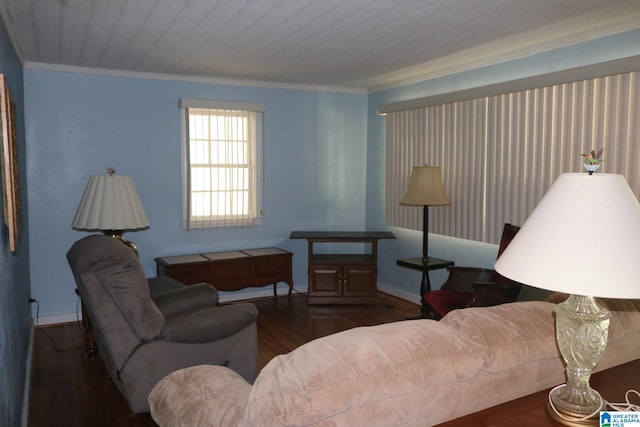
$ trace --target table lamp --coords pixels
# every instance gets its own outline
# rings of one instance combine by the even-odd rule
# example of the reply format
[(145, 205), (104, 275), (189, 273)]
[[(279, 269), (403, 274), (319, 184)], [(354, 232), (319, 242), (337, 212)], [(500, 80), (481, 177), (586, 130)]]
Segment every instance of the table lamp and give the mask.
[(610, 312), (598, 304), (594, 297), (629, 299), (640, 298), (640, 267), (637, 260), (640, 249), (640, 204), (621, 174), (595, 174), (589, 173), (562, 174), (554, 183), (496, 263), (495, 270), (507, 278), (539, 288), (570, 294), (569, 299), (556, 306), (556, 339), (566, 366), (567, 383), (552, 389), (546, 411), (552, 419), (569, 426), (598, 425), (598, 415), (605, 405), (599, 394), (590, 387), (589, 382), (592, 371), (600, 359), (607, 343)]
[(422, 262), (426, 264), (428, 261), (428, 207), (450, 205), (451, 202), (444, 191), (440, 170), (438, 166), (424, 166), (422, 167), (413, 167), (409, 186), (407, 192), (404, 197), (400, 202), (401, 205), (418, 206), (423, 206), (423, 253)]
[(106, 175), (92, 175), (86, 187), (72, 223), (72, 229), (86, 231), (101, 231), (106, 235), (116, 238), (131, 248), (137, 254), (137, 246), (124, 238), (124, 231), (134, 231), (149, 228), (149, 223), (133, 182), (130, 176), (115, 175), (115, 169), (109, 167)]

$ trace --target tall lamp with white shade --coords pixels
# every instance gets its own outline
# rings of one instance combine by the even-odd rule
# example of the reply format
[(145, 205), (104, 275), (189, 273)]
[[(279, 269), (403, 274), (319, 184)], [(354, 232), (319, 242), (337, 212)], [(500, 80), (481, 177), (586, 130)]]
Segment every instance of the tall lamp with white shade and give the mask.
[(142, 230), (149, 227), (149, 223), (131, 176), (115, 175), (115, 169), (109, 167), (106, 175), (92, 175), (89, 180), (72, 222), (72, 229), (83, 231), (100, 231), (121, 241), (137, 253), (137, 246), (124, 238), (124, 232)]
[(622, 175), (612, 174), (571, 173), (561, 175), (554, 183), (495, 264), (495, 270), (507, 278), (539, 288), (570, 294), (569, 298), (556, 307), (556, 336), (559, 348), (566, 364), (567, 382), (550, 392), (547, 410), (552, 419), (569, 426), (598, 425), (598, 412), (604, 410), (602, 398), (589, 385), (590, 376), (606, 347), (610, 315), (609, 311), (598, 304), (594, 297), (629, 299), (640, 299), (640, 268), (637, 263), (640, 250), (640, 204)]

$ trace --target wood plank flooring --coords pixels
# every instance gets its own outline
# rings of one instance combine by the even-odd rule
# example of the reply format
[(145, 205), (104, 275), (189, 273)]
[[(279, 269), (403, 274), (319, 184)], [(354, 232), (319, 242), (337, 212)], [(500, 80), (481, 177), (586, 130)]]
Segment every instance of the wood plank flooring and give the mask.
[[(35, 332), (28, 427), (45, 427), (58, 426), (73, 427), (156, 426), (149, 414), (134, 415), (130, 412), (126, 403), (106, 372), (99, 358), (90, 361), (84, 354), (84, 333), (78, 322), (39, 328)], [(259, 310), (258, 328), (259, 370), (276, 355), (286, 353), (311, 340), (337, 332), (359, 326), (368, 326), (402, 320), (420, 314), (420, 306), (379, 292), (379, 303), (372, 305), (308, 305), (305, 295), (294, 295), (290, 304), (287, 297), (252, 300)]]

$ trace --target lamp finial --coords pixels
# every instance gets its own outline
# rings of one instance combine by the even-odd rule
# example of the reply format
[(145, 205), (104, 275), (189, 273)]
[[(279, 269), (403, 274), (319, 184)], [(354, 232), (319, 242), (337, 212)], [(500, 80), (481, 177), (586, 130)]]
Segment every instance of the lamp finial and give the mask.
[(116, 171), (114, 167), (112, 166), (108, 166), (106, 170), (109, 176), (113, 176), (114, 175)]

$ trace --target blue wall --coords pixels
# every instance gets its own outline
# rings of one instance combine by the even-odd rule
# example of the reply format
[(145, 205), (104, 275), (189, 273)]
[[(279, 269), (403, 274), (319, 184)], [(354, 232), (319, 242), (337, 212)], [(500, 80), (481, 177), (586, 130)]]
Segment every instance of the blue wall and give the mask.
[[(25, 150), (23, 100), (23, 84), (22, 69), (12, 45), (6, 33), (4, 26), (0, 21), (0, 72), (4, 74), (14, 99), (16, 110), (16, 129), (18, 141), (18, 166), (20, 177), (22, 223), (21, 234), (18, 243), (18, 250), (14, 255), (9, 251), (8, 231), (3, 218), (0, 225), (0, 426), (15, 426), (20, 425), (23, 409), (23, 400), (25, 393), (30, 347), (30, 334), (32, 330), (31, 312), (28, 301), (30, 296), (29, 283), (29, 231), (27, 227), (28, 209), (26, 202), (27, 183), (25, 177)], [(1, 195), (5, 189), (0, 189)]]
[[(128, 234), (128, 238), (138, 244), (146, 274), (155, 275), (155, 256), (276, 245), (294, 252), (294, 282), (306, 287), (306, 242), (287, 239), (292, 229), (386, 229), (384, 222), (384, 118), (374, 112), (382, 104), (525, 77), (640, 54), (640, 31), (629, 32), (491, 66), (369, 94), (218, 84), (29, 69), (24, 70), (30, 218), (31, 245), (31, 283), (33, 296), (40, 301), (42, 316), (65, 316), (72, 321), (77, 307), (73, 280), (64, 256), (72, 242), (87, 234), (71, 230), (70, 223), (89, 175), (102, 173), (112, 164), (120, 174), (132, 175), (152, 225), (149, 230)], [(181, 228), (180, 118), (177, 102), (181, 97), (265, 103), (265, 221), (261, 228), (184, 232)], [(421, 232), (392, 228), (398, 240), (380, 242), (380, 286), (416, 300), (420, 273), (396, 267), (397, 258), (416, 256), (421, 252)], [(498, 248), (492, 245), (433, 235), (429, 241), (432, 255), (453, 259), (459, 265), (492, 266)], [(435, 287), (446, 279), (444, 270), (430, 274)]]
[[(376, 114), (377, 107), (385, 104), (504, 82), (633, 56), (640, 55), (640, 29), (627, 32), (525, 57), (520, 59), (437, 78), (369, 94), (367, 117), (367, 228), (384, 228), (385, 185), (384, 181), (385, 159), (385, 118)], [(391, 228), (398, 240), (380, 246), (379, 281), (394, 288), (395, 293), (417, 300), (421, 273), (396, 266), (395, 259), (419, 256), (422, 252), (422, 232)], [(492, 268), (497, 254), (497, 246), (483, 243), (435, 235), (429, 235), (429, 255), (454, 260), (459, 266), (478, 266)], [(430, 273), (433, 288), (438, 287), (447, 279), (446, 271), (439, 270)]]
[[(151, 225), (149, 230), (126, 234), (138, 245), (143, 266), (148, 276), (155, 275), (154, 258), (158, 256), (277, 245), (294, 252), (294, 281), (306, 285), (306, 242), (288, 240), (293, 229), (362, 229), (365, 220), (366, 156), (366, 94), (227, 85), (25, 69), (25, 86), (30, 190), (28, 202), (30, 207), (29, 227), (34, 238), (31, 247), (31, 283), (33, 296), (40, 301), (42, 316), (67, 315), (76, 311), (75, 285), (64, 255), (71, 244), (88, 233), (71, 230), (70, 224), (88, 179), (91, 174), (104, 174), (107, 166), (113, 165), (119, 174), (132, 176)], [(182, 97), (266, 103), (264, 123), (264, 225), (260, 227), (187, 232), (181, 229), (181, 126), (178, 100)]]

